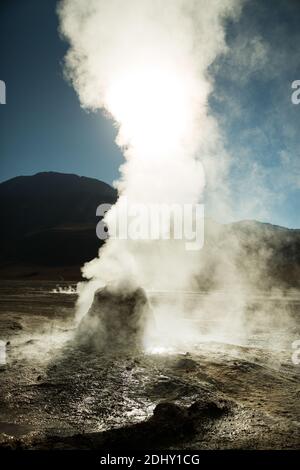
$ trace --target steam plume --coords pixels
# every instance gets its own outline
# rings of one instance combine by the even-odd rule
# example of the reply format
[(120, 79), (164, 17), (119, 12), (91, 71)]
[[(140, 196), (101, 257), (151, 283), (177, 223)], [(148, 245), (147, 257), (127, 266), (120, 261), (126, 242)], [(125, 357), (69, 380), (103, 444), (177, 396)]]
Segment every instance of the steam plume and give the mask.
[[(58, 7), (62, 33), (70, 45), (66, 58), (66, 72), (78, 94), (82, 107), (95, 111), (102, 108), (118, 127), (117, 143), (123, 150), (125, 161), (121, 168), (121, 176), (116, 185), (120, 196), (127, 196), (128, 203), (195, 203), (202, 201), (205, 183), (203, 164), (208, 182), (217, 182), (226, 164), (226, 157), (216, 122), (209, 112), (208, 99), (214, 85), (207, 71), (218, 55), (226, 52), (224, 20), (238, 16), (240, 9), (240, 0), (88, 0), (63, 0)], [(86, 264), (83, 269), (83, 275), (90, 281), (81, 288), (79, 303), (79, 317), (85, 314), (92, 301), (95, 290), (113, 280), (119, 289), (126, 288), (131, 285), (139, 285), (148, 290), (183, 290), (192, 288), (194, 275), (199, 268), (199, 256), (193, 252), (187, 252), (181, 243), (170, 241), (147, 242), (109, 239), (99, 253), (99, 257)], [(108, 226), (112, 223), (116, 212), (113, 208), (107, 216)], [(122, 197), (116, 204), (122, 209)]]

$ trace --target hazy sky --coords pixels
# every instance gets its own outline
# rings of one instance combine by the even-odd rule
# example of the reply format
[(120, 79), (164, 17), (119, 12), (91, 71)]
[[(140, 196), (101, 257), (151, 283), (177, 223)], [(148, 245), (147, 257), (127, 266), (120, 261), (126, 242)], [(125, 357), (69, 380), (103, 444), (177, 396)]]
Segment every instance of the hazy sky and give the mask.
[[(229, 53), (214, 64), (211, 71), (215, 78), (215, 91), (210, 101), (213, 112), (218, 118), (226, 146), (232, 157), (229, 180), (236, 217), (240, 219), (251, 218), (291, 227), (300, 227), (299, 197), (300, 193), (300, 107), (291, 103), (291, 83), (300, 77), (300, 2), (296, 0), (249, 0), (245, 5), (240, 21), (227, 26)], [(41, 171), (59, 171), (95, 177), (110, 183), (118, 177), (118, 168), (123, 159), (121, 154), (114, 142), (116, 132), (112, 124), (99, 114), (88, 113), (82, 110), (74, 90), (63, 80), (62, 61), (67, 46), (60, 40), (57, 32), (58, 22), (55, 12), (56, 4), (55, 0), (0, 0), (0, 79), (7, 83), (7, 105), (0, 105), (0, 181), (19, 175), (31, 174)]]

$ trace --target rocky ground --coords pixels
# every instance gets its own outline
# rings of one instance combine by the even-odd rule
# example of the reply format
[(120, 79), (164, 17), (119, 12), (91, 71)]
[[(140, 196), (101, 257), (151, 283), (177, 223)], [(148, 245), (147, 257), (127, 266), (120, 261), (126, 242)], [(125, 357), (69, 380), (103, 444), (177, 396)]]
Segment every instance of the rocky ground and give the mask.
[(265, 331), (260, 340), (241, 345), (212, 341), (200, 342), (194, 350), (177, 353), (118, 355), (91, 352), (87, 349), (78, 347), (70, 340), (74, 331), (74, 304), (77, 296), (69, 289), (68, 293), (53, 292), (56, 286), (53, 282), (3, 282), (1, 283), (0, 314), (0, 339), (6, 343), (6, 364), (0, 365), (0, 444), (1, 448), (44, 449), (74, 449), (129, 448), (224, 449), (228, 448), (257, 449), (296, 449), (300, 447), (300, 387), (299, 366), (293, 364), (291, 358), (291, 342), (298, 337), (294, 329), (285, 345), (276, 350), (264, 345)]

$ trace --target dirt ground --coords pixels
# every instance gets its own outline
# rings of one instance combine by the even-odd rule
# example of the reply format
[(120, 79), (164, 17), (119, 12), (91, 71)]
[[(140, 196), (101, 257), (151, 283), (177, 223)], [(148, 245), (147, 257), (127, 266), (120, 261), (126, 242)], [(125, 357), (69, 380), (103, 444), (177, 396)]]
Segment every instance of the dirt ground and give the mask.
[[(74, 307), (77, 294), (53, 292), (56, 282), (36, 281), (0, 281), (0, 340), (6, 343), (6, 364), (0, 365), (0, 448), (41, 449), (78, 449), (125, 448), (140, 449), (150, 447), (154, 449), (300, 449), (300, 366), (293, 364), (291, 342), (299, 337), (299, 328), (285, 333), (286, 341), (277, 349), (271, 349), (265, 338), (274, 332), (261, 332), (260, 340), (241, 345), (212, 341), (200, 342), (194, 350), (170, 354), (98, 354), (77, 346), (71, 341), (74, 330)], [(300, 301), (293, 306), (300, 324)]]

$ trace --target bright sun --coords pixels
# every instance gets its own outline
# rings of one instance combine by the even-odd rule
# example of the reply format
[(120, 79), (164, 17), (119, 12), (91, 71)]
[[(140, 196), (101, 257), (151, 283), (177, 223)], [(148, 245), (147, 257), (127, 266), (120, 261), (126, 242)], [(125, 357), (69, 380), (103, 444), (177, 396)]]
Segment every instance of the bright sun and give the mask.
[(120, 126), (120, 134), (123, 142), (137, 148), (150, 150), (154, 147), (163, 153), (178, 148), (178, 144), (183, 140), (188, 127), (189, 105), (189, 89), (186, 80), (174, 71), (162, 68), (151, 68), (147, 67), (128, 72), (115, 80), (109, 88), (106, 98), (107, 107)]

